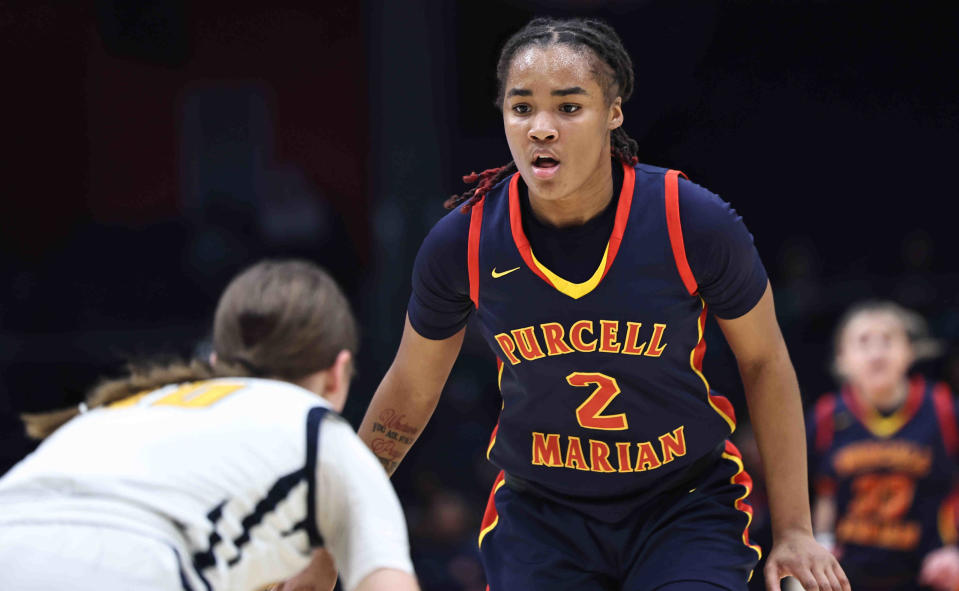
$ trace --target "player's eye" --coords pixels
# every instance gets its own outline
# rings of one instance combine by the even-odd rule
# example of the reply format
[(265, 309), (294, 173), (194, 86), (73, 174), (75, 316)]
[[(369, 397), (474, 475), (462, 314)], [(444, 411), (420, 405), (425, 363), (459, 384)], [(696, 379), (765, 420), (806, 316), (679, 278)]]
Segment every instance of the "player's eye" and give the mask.
[(531, 112), (531, 108), (528, 104), (520, 103), (513, 106), (512, 109), (515, 113), (520, 114), (527, 114)]
[(566, 103), (560, 106), (560, 111), (564, 113), (569, 114), (574, 113), (581, 109), (580, 105)]

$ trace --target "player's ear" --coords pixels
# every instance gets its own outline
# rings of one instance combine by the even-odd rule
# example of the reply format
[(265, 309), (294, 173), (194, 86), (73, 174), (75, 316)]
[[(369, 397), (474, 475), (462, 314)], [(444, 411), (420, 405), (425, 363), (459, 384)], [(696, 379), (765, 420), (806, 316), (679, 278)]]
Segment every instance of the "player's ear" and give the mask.
[(609, 110), (608, 129), (611, 131), (618, 128), (623, 124), (624, 118), (624, 114), (622, 108), (622, 97), (616, 97), (610, 106)]
[(337, 412), (341, 412), (345, 405), (353, 372), (352, 354), (346, 350), (341, 350), (337, 356), (332, 366), (326, 370), (326, 378), (322, 395), (331, 405)]

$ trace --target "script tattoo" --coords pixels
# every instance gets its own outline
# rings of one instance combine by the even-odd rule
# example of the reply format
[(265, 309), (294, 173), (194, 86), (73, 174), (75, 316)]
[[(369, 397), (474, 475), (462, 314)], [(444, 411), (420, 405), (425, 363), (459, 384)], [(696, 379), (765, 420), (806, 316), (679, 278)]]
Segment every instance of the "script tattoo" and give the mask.
[(396, 449), (396, 441), (379, 437), (371, 440), (371, 448), (374, 454), (379, 460), (389, 474), (393, 472), (399, 464), (399, 460), (402, 456), (402, 452)]
[(383, 433), (385, 437), (406, 445), (411, 445), (419, 429), (403, 422), (405, 415), (399, 415), (392, 409), (387, 409), (380, 414), (378, 421), (374, 421), (372, 429), (373, 433)]
[(371, 442), (371, 449), (383, 465), (387, 472), (391, 474), (396, 468), (405, 451), (397, 448), (397, 444), (404, 446), (411, 446), (420, 429), (404, 422), (405, 416), (398, 413), (393, 409), (385, 409), (372, 424), (372, 432), (381, 434), (384, 436), (375, 438)]

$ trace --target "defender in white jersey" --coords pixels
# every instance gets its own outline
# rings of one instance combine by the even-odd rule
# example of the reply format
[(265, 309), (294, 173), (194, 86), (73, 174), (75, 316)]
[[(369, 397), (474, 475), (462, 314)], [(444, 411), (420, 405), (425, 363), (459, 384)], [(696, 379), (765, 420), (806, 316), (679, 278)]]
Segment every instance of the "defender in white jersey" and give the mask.
[(347, 302), (333, 281), (323, 271), (305, 262), (261, 262), (235, 279), (221, 298), (214, 323), (214, 362), (155, 367), (94, 388), (78, 416), (77, 409), (24, 417), (30, 434), (47, 440), (0, 480), (0, 579), (11, 589), (121, 589), (256, 590), (293, 576), (308, 566), (316, 548), (313, 566), (298, 578), (330, 589), (337, 577), (328, 564), (331, 555), (346, 590), (416, 590), (402, 510), (381, 466), (337, 412), (345, 402), (357, 336)]

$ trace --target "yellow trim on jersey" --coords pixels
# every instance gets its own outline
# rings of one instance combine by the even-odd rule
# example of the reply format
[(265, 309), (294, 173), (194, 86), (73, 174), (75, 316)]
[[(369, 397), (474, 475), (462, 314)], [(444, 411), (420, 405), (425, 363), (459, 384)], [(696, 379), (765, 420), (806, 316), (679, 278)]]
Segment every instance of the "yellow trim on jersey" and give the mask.
[(864, 404), (860, 404), (864, 416), (861, 422), (873, 435), (882, 438), (887, 438), (897, 433), (913, 416), (906, 416), (905, 404), (893, 414), (887, 417), (883, 415), (870, 406)]
[[(711, 389), (707, 379), (701, 371), (695, 367), (694, 358), (696, 348), (703, 338), (704, 326), (704, 322), (700, 322), (697, 318), (698, 339), (696, 343), (691, 350), (689, 356), (690, 366), (703, 382), (706, 388), (706, 397), (708, 402), (715, 412), (717, 412), (726, 422), (729, 426), (731, 433), (735, 431), (735, 421), (715, 405), (710, 395)], [(706, 303), (700, 295), (701, 309), (705, 309)]]
[(107, 404), (106, 407), (115, 409), (120, 408), (124, 408), (134, 406), (149, 394), (151, 394), (157, 390), (145, 390), (131, 395), (112, 403)]
[[(498, 523), (499, 518), (498, 513), (491, 524), (485, 528), (482, 529), (479, 535), (478, 540), (478, 546), (482, 547), (481, 546), (483, 540), (486, 535), (495, 528)], [(491, 498), (495, 496), (495, 494), (501, 487), (505, 485), (505, 478), (494, 487)]]
[[(734, 455), (723, 452), (722, 457), (734, 462), (738, 466), (738, 470), (730, 479), (731, 484), (743, 486), (745, 490), (744, 494), (734, 501), (734, 508), (744, 513), (747, 517), (747, 524), (744, 530), (742, 538), (744, 544), (756, 552), (758, 556), (759, 561), (762, 557), (762, 551), (760, 546), (749, 543), (747, 533), (752, 520), (752, 516), (749, 512), (739, 509), (737, 505), (746, 499), (751, 492), (750, 488), (735, 482), (736, 476), (745, 471), (745, 469), (741, 459)], [(754, 571), (751, 570), (747, 581), (751, 580)]]
[[(496, 438), (495, 432), (491, 438), (491, 439), (487, 449), (486, 456), (489, 461), (491, 452), (495, 444)], [(501, 392), (501, 387), (502, 377), (505, 365), (504, 363), (499, 364), (497, 384)], [(502, 400), (501, 407), (501, 411), (500, 415), (502, 415), (502, 411), (505, 409), (505, 400)], [(497, 425), (495, 429), (498, 429), (498, 421)]]
[(602, 279), (606, 269), (607, 259), (609, 251), (609, 244), (607, 243), (602, 259), (597, 269), (589, 279), (582, 283), (573, 283), (557, 275), (546, 267), (536, 258), (534, 253), (530, 249), (530, 255), (534, 263), (537, 267), (549, 280), (556, 289), (562, 293), (574, 299), (578, 299), (586, 295), (595, 289)]

